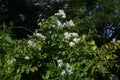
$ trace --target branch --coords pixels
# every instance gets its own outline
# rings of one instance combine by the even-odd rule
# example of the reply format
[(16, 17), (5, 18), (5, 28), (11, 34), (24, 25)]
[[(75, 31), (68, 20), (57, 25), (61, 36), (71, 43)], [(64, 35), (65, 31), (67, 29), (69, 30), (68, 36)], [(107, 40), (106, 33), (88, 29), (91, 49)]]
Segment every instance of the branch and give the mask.
[(20, 29), (18, 28), (23, 29), (31, 33), (34, 33), (32, 31), (24, 27), (20, 26), (21, 27), (14, 27), (12, 28), (17, 28)]

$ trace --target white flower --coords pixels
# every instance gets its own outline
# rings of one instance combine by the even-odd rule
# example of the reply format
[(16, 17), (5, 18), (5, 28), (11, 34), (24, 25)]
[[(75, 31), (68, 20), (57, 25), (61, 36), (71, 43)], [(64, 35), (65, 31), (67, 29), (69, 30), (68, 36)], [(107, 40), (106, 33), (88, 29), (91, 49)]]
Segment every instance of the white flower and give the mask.
[(58, 64), (59, 65), (57, 66), (61, 68), (63, 64), (63, 60), (57, 60)]
[(30, 59), (29, 56), (25, 56), (24, 59), (29, 60)]
[(66, 18), (66, 14), (65, 14), (64, 10), (58, 10), (58, 13), (55, 13), (56, 16), (60, 16), (62, 18)]
[(58, 13), (53, 14), (56, 16), (57, 16), (61, 15)]
[(70, 39), (71, 36), (76, 37), (78, 36), (78, 33), (73, 32), (71, 33), (66, 32), (64, 33), (65, 39)]
[(68, 23), (69, 23), (69, 26), (74, 27), (75, 25), (71, 19)]
[(74, 42), (70, 42), (69, 45), (71, 47), (72, 47), (76, 44)]
[(37, 37), (41, 37), (43, 35), (40, 33), (34, 33), (33, 35)]
[(72, 20), (68, 21), (67, 20), (64, 24), (63, 22), (63, 26), (66, 27), (71, 26), (69, 27), (74, 27), (75, 25)]
[(73, 74), (72, 67), (71, 68), (70, 64), (66, 63), (66, 70), (69, 75)]
[(68, 70), (67, 71), (69, 75), (73, 74), (73, 73), (72, 69)]
[(66, 18), (66, 14), (65, 14), (64, 10), (58, 10), (58, 11), (62, 18)]
[(73, 42), (78, 43), (79, 43), (80, 39), (81, 38), (75, 38), (74, 37)]
[(71, 69), (73, 68), (69, 65), (71, 64), (66, 63), (66, 67), (67, 69)]
[(62, 70), (61, 74), (63, 77), (66, 73), (66, 71), (64, 70)]
[(63, 64), (64, 63), (60, 63), (59, 65), (58, 63), (58, 67), (61, 68)]
[(74, 37), (77, 37), (78, 35), (79, 34), (74, 32), (70, 34)]
[(40, 21), (38, 24), (38, 26), (41, 26), (42, 25)]
[(29, 40), (28, 42), (28, 46), (31, 47), (36, 47), (36, 43), (32, 42), (34, 41)]
[(65, 39), (68, 39), (69, 40), (71, 36), (71, 34), (67, 32), (64, 33)]
[(66, 21), (64, 24), (63, 22), (63, 27), (67, 27), (68, 25)]
[(45, 40), (47, 38), (43, 35), (41, 35), (42, 40)]
[(61, 59), (56, 61), (59, 63), (57, 64), (63, 63), (63, 60)]
[(66, 18), (66, 15), (62, 15), (62, 18)]
[(33, 35), (39, 38), (42, 38), (44, 41), (46, 38), (46, 37), (40, 33), (34, 33)]

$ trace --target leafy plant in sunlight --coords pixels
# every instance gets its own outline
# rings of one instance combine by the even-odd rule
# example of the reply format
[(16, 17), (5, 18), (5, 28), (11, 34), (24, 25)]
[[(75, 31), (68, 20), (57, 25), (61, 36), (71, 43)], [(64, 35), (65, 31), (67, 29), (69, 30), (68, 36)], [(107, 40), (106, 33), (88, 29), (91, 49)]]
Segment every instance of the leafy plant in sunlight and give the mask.
[[(5, 33), (7, 32), (1, 30), (0, 33), (0, 54), (1, 52), (0, 56), (1, 60), (0, 58), (0, 69), (1, 67), (0, 74), (0, 79), (6, 80), (10, 79), (8, 80), (20, 80), (22, 76), (23, 73), (29, 74), (31, 72), (33, 73), (39, 70), (37, 69), (41, 67), (45, 64), (44, 58), (45, 60), (47, 56), (47, 54), (42, 54), (41, 52), (41, 48), (44, 43), (43, 36), (42, 37), (42, 38), (37, 37), (38, 34), (34, 34), (36, 35), (29, 38), (30, 40), (23, 39), (21, 40), (14, 40), (10, 37), (9, 33)], [(37, 43), (33, 43), (36, 41), (37, 39)], [(42, 74), (41, 72), (40, 74)], [(44, 68), (45, 70), (45, 67)]]
[[(78, 80), (83, 79), (83, 80), (87, 79), (92, 80), (97, 79), (101, 76), (102, 79), (110, 79), (111, 77), (111, 73), (109, 69), (111, 67), (117, 63), (115, 59), (117, 58), (117, 56), (113, 54), (117, 48), (111, 50), (110, 46), (116, 43), (111, 43), (106, 46), (104, 46), (100, 48), (97, 47), (94, 40), (91, 39), (90, 36), (91, 33), (85, 34), (78, 34), (78, 29), (73, 22), (71, 22), (72, 26), (70, 26), (69, 21), (62, 21), (65, 19), (65, 12), (64, 14), (63, 10), (60, 10), (54, 15), (58, 17), (55, 17), (53, 16), (47, 20), (43, 20), (41, 23), (41, 32), (47, 35), (48, 35), (47, 43), (47, 51), (46, 53), (50, 54), (52, 59), (50, 60), (53, 60), (49, 63), (48, 64), (48, 69), (47, 73), (42, 77), (46, 80), (46, 79), (51, 80), (53, 79), (58, 80), (56, 79), (65, 80), (71, 80), (73, 79)], [(67, 63), (71, 64), (72, 70), (72, 74), (70, 75), (66, 74), (68, 73), (66, 69), (65, 71), (65, 67), (64, 68), (60, 68), (57, 66), (62, 65), (58, 63), (56, 62), (60, 60), (62, 60), (66, 62)], [(64, 63), (63, 66), (65, 66), (66, 65)], [(113, 46), (118, 46), (116, 45), (115, 45)], [(64, 74), (65, 76), (62, 75)], [(63, 15), (64, 17), (62, 17)]]
[(65, 10), (58, 10), (58, 12), (54, 15), (46, 19), (41, 20), (38, 24), (40, 27), (39, 29), (35, 29), (37, 30), (27, 39), (16, 40), (11, 38), (9, 34), (4, 32), (4, 31), (0, 32), (0, 50), (2, 51), (0, 55), (0, 79), (7, 80), (21, 80), (31, 76), (31, 75), (27, 76), (23, 76), (23, 74), (30, 74), (30, 73), (34, 74), (38, 74), (29, 79), (32, 80), (38, 79), (51, 80), (99, 80), (99, 78), (103, 80), (111, 80), (111, 73), (110, 69), (112, 69), (114, 65), (119, 69), (120, 64), (115, 64), (118, 62), (117, 57), (117, 55), (113, 54), (116, 50), (120, 48), (120, 41), (115, 42), (111, 42), (108, 44), (103, 45), (101, 48), (97, 47), (97, 46), (94, 40), (91, 36), (92, 32), (91, 31), (85, 34), (83, 34), (79, 33), (79, 27), (83, 26), (82, 25), (78, 26), (76, 26), (73, 20), (66, 20), (66, 15), (64, 11)]

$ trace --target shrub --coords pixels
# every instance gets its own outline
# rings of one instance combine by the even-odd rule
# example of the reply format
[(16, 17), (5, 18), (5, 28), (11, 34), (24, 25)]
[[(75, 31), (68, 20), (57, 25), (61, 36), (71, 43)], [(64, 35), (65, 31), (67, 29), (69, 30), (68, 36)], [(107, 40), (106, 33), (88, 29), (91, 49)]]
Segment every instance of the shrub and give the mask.
[(1, 50), (3, 54), (0, 54), (1, 59), (0, 60), (0, 78), (4, 80), (18, 80), (22, 79), (23, 80), (27, 79), (32, 80), (40, 79), (49, 80), (102, 80), (111, 80), (111, 73), (110, 69), (114, 68), (114, 64), (119, 70), (119, 64), (117, 64), (117, 55), (113, 54), (116, 50), (120, 48), (119, 43), (120, 45), (120, 41), (115, 42), (111, 42), (108, 44), (103, 45), (101, 48), (98, 48), (95, 43), (95, 42), (91, 37), (91, 31), (85, 34), (79, 34), (78, 28), (80, 27), (76, 26), (72, 20), (66, 21), (64, 21), (66, 17), (66, 16), (63, 10), (59, 10), (59, 12), (53, 16), (47, 19), (44, 19), (40, 22), (39, 23), (40, 29), (36, 29), (36, 30), (33, 34), (33, 36), (29, 36), (29, 38), (27, 39), (16, 40), (11, 38), (7, 33), (1, 32), (0, 35), (0, 41), (1, 39), (0, 47), (1, 45), (0, 50)]

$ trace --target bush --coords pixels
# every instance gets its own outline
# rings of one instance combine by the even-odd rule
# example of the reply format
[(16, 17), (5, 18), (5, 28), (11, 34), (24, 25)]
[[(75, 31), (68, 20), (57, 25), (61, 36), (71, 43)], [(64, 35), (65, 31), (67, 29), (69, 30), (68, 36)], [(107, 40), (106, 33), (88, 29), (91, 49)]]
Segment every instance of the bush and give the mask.
[(30, 35), (28, 39), (23, 39), (19, 40), (11, 39), (9, 33), (5, 33), (4, 31), (0, 32), (0, 48), (1, 52), (0, 57), (0, 79), (5, 80), (27, 80), (25, 79), (34, 80), (38, 79), (49, 80), (102, 80), (112, 80), (111, 73), (110, 69), (113, 69), (115, 66), (119, 71), (119, 64), (117, 64), (118, 60), (117, 61), (118, 56), (114, 54), (116, 50), (120, 48), (120, 41), (115, 42), (111, 42), (108, 44), (103, 45), (101, 48), (98, 48), (95, 43), (91, 36), (92, 32), (91, 31), (85, 34), (79, 34), (78, 30), (80, 26), (79, 27), (74, 24), (72, 20), (66, 21), (64, 21), (66, 17), (66, 15), (63, 10), (59, 10), (59, 12), (47, 19), (44, 19), (40, 22), (39, 23), (40, 29), (36, 29), (32, 37)]

